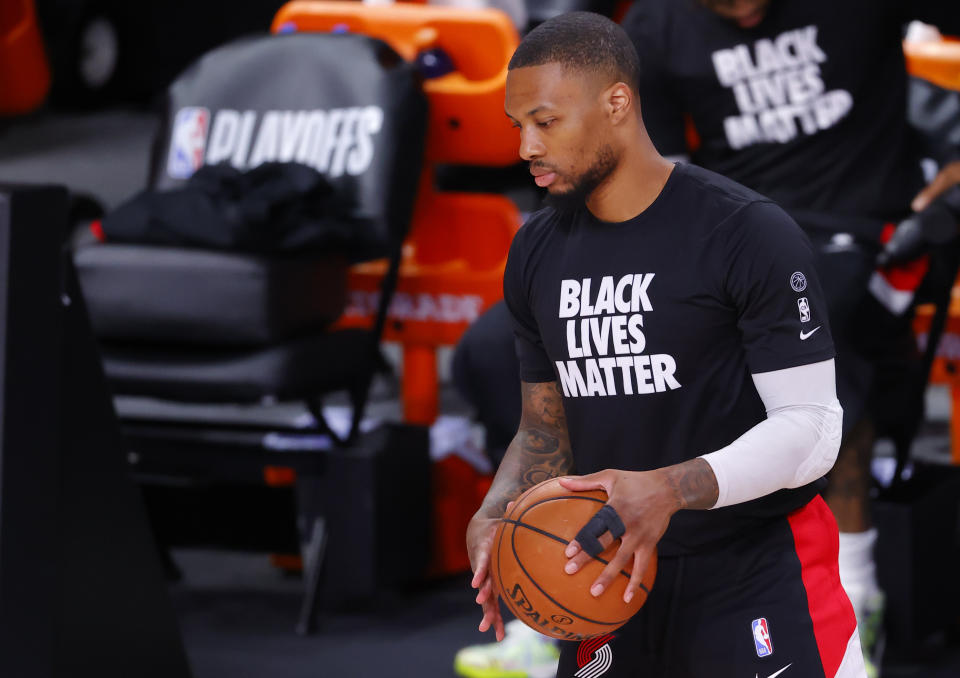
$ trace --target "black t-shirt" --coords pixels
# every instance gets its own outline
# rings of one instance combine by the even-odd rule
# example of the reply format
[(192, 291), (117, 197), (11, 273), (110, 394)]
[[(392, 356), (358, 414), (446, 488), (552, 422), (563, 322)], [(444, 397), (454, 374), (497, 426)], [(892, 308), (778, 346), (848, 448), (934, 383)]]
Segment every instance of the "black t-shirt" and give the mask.
[[(643, 213), (624, 223), (599, 222), (585, 207), (576, 212), (559, 212), (549, 208), (536, 212), (518, 232), (511, 247), (504, 279), (504, 298), (513, 318), (522, 381), (560, 383), (576, 469), (581, 475), (608, 468), (649, 470), (681, 462), (726, 446), (767, 416), (750, 375), (831, 359), (834, 355), (822, 291), (813, 273), (811, 246), (806, 236), (783, 211), (767, 199), (723, 177), (693, 165), (676, 164), (659, 197)], [(801, 506), (815, 494), (816, 486), (781, 491), (757, 500), (711, 511), (682, 511), (675, 515), (659, 549), (665, 555), (687, 552)]]
[(688, 115), (702, 142), (693, 161), (771, 197), (805, 227), (852, 232), (875, 238), (884, 221), (896, 220), (907, 214), (910, 201), (923, 184), (919, 160), (906, 120), (906, 73), (901, 40), (904, 23), (913, 18), (928, 20), (947, 30), (960, 31), (960, 2), (953, 0), (772, 0), (763, 22), (751, 29), (743, 29), (702, 6), (697, 0), (636, 0), (622, 23), (640, 54), (642, 79), (640, 93), (642, 115), (656, 147), (665, 155), (686, 153), (683, 116)]

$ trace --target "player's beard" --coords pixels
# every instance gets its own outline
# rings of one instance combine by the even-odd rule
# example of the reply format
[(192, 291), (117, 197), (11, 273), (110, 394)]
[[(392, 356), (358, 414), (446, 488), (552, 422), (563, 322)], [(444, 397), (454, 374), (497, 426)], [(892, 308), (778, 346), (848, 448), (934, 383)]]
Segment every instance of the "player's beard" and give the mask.
[(606, 144), (599, 148), (593, 164), (578, 177), (571, 181), (572, 187), (562, 192), (554, 192), (548, 191), (544, 199), (545, 204), (561, 211), (570, 211), (580, 209), (592, 193), (598, 187), (613, 173), (619, 162), (619, 158), (610, 145)]

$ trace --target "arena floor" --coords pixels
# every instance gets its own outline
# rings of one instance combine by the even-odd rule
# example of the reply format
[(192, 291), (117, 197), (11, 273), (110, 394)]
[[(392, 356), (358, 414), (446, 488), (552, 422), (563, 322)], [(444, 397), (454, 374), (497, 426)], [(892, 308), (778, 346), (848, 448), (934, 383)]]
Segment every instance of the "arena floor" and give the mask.
[[(455, 676), (452, 668), (455, 651), (464, 645), (491, 641), (475, 629), (481, 615), (473, 601), (468, 576), (457, 576), (405, 592), (388, 594), (364, 611), (323, 613), (318, 634), (304, 639), (293, 633), (299, 602), (299, 580), (284, 577), (271, 567), (266, 557), (207, 551), (176, 552), (174, 557), (185, 573), (184, 581), (170, 588), (195, 678), (316, 678), (320, 676), (347, 676), (354, 678), (446, 678)], [(957, 678), (960, 674), (960, 644), (954, 643), (929, 662), (886, 663), (883, 678)]]

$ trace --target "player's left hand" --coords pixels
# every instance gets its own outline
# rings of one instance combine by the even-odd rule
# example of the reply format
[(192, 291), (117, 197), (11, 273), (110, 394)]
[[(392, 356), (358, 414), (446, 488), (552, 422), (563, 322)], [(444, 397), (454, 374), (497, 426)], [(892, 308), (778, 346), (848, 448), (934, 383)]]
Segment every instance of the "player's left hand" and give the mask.
[[(612, 583), (620, 570), (625, 569), (632, 561), (632, 574), (623, 595), (624, 602), (629, 602), (638, 590), (648, 563), (657, 543), (666, 530), (672, 516), (680, 507), (675, 493), (667, 483), (664, 475), (659, 471), (636, 472), (608, 469), (590, 475), (561, 478), (559, 483), (570, 491), (605, 490), (608, 496), (607, 504), (616, 511), (625, 528), (618, 551), (591, 586), (591, 594), (598, 597)], [(564, 570), (569, 574), (573, 574), (592, 558), (575, 538), (567, 547), (565, 553), (568, 559)], [(600, 545), (605, 549), (616, 539), (608, 530), (599, 536)]]

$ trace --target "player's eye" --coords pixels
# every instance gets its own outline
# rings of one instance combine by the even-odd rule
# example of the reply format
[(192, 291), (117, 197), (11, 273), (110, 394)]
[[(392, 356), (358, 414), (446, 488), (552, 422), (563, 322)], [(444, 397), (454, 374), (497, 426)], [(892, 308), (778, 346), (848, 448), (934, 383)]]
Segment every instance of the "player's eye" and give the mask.
[(549, 120), (541, 121), (537, 122), (538, 127), (543, 128), (549, 128), (555, 121), (555, 119), (547, 119)]

